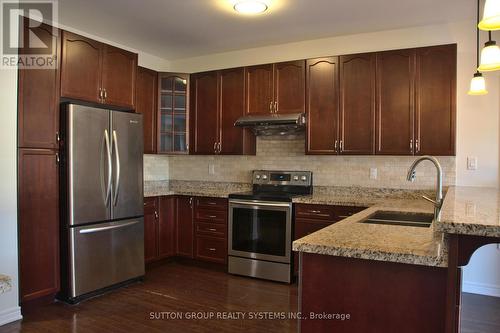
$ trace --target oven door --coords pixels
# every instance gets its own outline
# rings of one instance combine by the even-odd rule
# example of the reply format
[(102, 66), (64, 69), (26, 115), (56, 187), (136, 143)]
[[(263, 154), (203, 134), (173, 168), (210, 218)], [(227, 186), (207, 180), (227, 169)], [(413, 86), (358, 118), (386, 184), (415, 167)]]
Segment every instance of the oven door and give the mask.
[(269, 202), (248, 200), (229, 200), (229, 221), (228, 254), (233, 256), (285, 263), (290, 263), (291, 251), (291, 219), (292, 203)]

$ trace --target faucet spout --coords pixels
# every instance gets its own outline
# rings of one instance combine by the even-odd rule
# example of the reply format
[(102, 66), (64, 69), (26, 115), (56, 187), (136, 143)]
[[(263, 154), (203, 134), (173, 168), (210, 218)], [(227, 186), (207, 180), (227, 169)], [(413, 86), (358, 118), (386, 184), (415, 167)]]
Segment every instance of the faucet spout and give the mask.
[(419, 158), (413, 162), (408, 171), (407, 180), (413, 182), (416, 177), (416, 173), (415, 169), (421, 162), (427, 160), (432, 162), (436, 168), (437, 173), (436, 188), (436, 196), (435, 200), (433, 200), (424, 196), (424, 200), (425, 199), (433, 203), (435, 208), (434, 211), (434, 219), (438, 221), (440, 217), (440, 213), (443, 201), (442, 187), (442, 183), (443, 173), (442, 168), (439, 162), (435, 157), (426, 155)]

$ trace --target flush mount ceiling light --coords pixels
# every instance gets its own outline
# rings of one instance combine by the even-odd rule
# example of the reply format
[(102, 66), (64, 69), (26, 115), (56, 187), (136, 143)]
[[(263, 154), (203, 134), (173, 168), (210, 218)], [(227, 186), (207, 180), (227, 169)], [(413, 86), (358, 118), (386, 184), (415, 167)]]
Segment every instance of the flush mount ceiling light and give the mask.
[(245, 0), (243, 1), (239, 1), (233, 6), (234, 10), (238, 12), (239, 13), (249, 15), (255, 14), (259, 14), (265, 12), (268, 8), (267, 4), (261, 1), (249, 0)]
[(484, 8), (483, 16), (482, 20), (478, 23), (478, 27), (482, 30), (500, 30), (500, 0), (486, 0)]

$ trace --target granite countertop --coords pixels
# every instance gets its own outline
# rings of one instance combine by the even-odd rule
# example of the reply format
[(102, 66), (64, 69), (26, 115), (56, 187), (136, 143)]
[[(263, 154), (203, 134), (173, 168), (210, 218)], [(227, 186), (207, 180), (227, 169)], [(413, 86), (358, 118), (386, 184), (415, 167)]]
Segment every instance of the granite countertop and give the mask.
[(436, 229), (444, 233), (472, 235), (494, 237), (500, 237), (500, 193), (499, 189), (493, 188), (465, 187), (450, 187), (445, 198), (441, 213), (440, 221), (435, 222)]
[(230, 193), (243, 192), (251, 189), (251, 185), (244, 183), (215, 182), (197, 181), (183, 181), (173, 180), (171, 181), (150, 181), (144, 183), (144, 197), (164, 196), (173, 195), (200, 196), (224, 198), (227, 198)]
[[(436, 231), (434, 226), (427, 228), (358, 223), (377, 211), (395, 211), (433, 213), (433, 205), (425, 201), (414, 199), (378, 199), (378, 203), (369, 208), (341, 221), (293, 242), (293, 251), (374, 260), (431, 266), (447, 267), (446, 239), (442, 233)], [(346, 202), (333, 198), (332, 202), (340, 204), (350, 203), (354, 205), (370, 205), (366, 200), (355, 201), (355, 198)]]
[(0, 274), (0, 294), (7, 292), (11, 290), (11, 280), (8, 276)]

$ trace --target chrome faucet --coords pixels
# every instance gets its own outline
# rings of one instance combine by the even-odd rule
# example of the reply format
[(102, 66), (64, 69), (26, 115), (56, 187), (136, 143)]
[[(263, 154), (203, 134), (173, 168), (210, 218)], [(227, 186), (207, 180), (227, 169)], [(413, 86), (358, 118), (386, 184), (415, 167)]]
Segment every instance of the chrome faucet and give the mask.
[(408, 181), (414, 182), (416, 177), (416, 173), (415, 169), (419, 163), (425, 160), (431, 161), (435, 166), (437, 170), (436, 196), (436, 199), (434, 200), (426, 196), (421, 196), (426, 200), (434, 204), (434, 220), (438, 221), (440, 218), (440, 213), (443, 202), (442, 185), (442, 179), (443, 173), (442, 168), (439, 162), (435, 157), (431, 156), (422, 156), (413, 162), (408, 171), (407, 178)]

